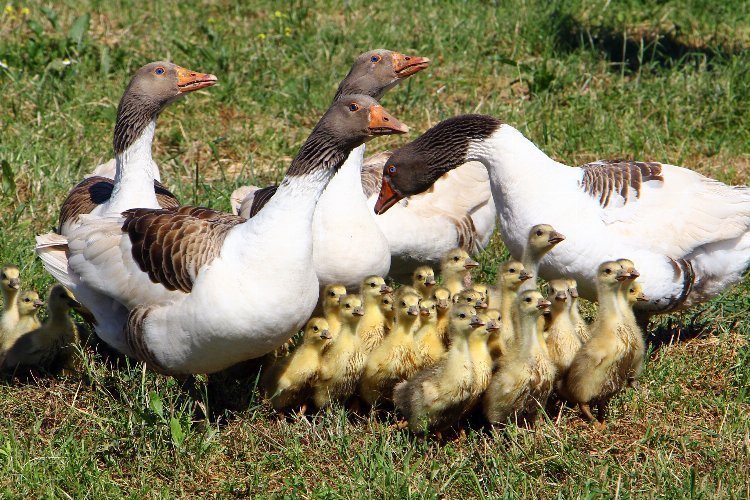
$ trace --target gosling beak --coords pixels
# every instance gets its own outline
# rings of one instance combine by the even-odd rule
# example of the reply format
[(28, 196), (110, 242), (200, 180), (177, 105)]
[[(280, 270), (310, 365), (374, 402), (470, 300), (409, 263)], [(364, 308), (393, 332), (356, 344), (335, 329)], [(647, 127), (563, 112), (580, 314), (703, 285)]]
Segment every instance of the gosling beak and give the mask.
[(551, 245), (555, 245), (559, 243), (564, 240), (565, 240), (565, 236), (562, 234), (556, 231), (552, 231), (549, 236), (548, 241)]
[(409, 128), (404, 124), (392, 116), (381, 106), (376, 103), (369, 108), (370, 118), (368, 129), (371, 135), (375, 136), (390, 135), (409, 132)]
[(178, 66), (177, 69), (177, 83), (180, 94), (183, 94), (211, 86), (215, 85), (218, 80), (216, 76), (211, 74), (200, 73)]
[(471, 321), (470, 319), (470, 324), (473, 328), (480, 327), (485, 325), (485, 323), (482, 319), (477, 316), (472, 316)]
[(380, 294), (383, 295), (390, 293), (394, 290), (389, 286), (385, 284), (382, 284), (380, 288)]
[(332, 337), (328, 329), (325, 329), (320, 332), (320, 338), (326, 340), (328, 340), (332, 338)]
[(430, 314), (430, 313), (429, 309), (425, 308), (421, 308), (420, 311), (420, 315), (424, 317), (428, 317)]
[(33, 305), (35, 308), (39, 308), (44, 305), (44, 302), (42, 300), (38, 299), (36, 299), (35, 301), (34, 299)]
[(448, 309), (449, 307), (449, 301), (446, 299), (442, 299), (437, 302), (437, 307), (440, 309)]
[(465, 269), (469, 269), (474, 268), (479, 266), (479, 263), (470, 257), (466, 259), (464, 266)]
[(579, 293), (576, 286), (575, 288), (570, 288), (569, 290), (572, 298), (579, 298)]
[(389, 176), (383, 174), (381, 188), (375, 205), (374, 210), (377, 215), (380, 215), (384, 213), (399, 201), (404, 198), (391, 184)]
[(13, 278), (9, 280), (9, 287), (13, 289), (18, 290), (20, 287), (20, 278)]
[(555, 294), (555, 300), (558, 301), (566, 301), (567, 297), (565, 292), (561, 291)]
[(545, 299), (539, 299), (537, 306), (537, 309), (544, 310), (548, 310), (551, 305), (551, 302)]
[(393, 68), (395, 73), (396, 73), (397, 77), (401, 79), (406, 78), (428, 67), (430, 63), (430, 59), (425, 57), (410, 56), (398, 53), (392, 53)]
[(68, 300), (68, 306), (73, 309), (77, 309), (82, 307), (81, 303), (76, 300), (72, 298), (71, 298), (69, 299)]
[(356, 307), (352, 312), (353, 315), (358, 316), (363, 316), (364, 314), (364, 309), (360, 306), (361, 307)]
[(495, 332), (500, 330), (500, 323), (494, 320), (490, 320), (490, 322), (488, 322), (487, 327), (488, 332)]
[(617, 272), (615, 280), (622, 282), (630, 278), (630, 274), (626, 271), (622, 270)]
[(519, 280), (522, 282), (526, 281), (533, 278), (533, 274), (529, 273), (524, 270), (519, 273)]
[(637, 279), (640, 275), (640, 274), (635, 268), (631, 268), (628, 270), (631, 279)]
[(433, 276), (433, 278), (427, 278), (425, 282), (425, 286), (434, 286), (436, 283), (436, 281)]
[(420, 308), (417, 306), (410, 306), (408, 309), (407, 314), (413, 316), (418, 316), (420, 313)]
[(636, 297), (636, 301), (642, 301), (640, 302), (647, 301), (648, 301), (648, 299), (644, 292), (640, 292)]
[(477, 300), (475, 307), (479, 309), (486, 309), (488, 308), (488, 304), (485, 302), (481, 300), (479, 300), (478, 302)]

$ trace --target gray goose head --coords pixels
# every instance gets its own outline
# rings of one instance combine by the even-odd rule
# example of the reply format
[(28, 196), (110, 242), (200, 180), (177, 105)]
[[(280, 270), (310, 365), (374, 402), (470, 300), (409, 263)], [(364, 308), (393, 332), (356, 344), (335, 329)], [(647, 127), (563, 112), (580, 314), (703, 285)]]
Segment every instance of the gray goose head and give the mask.
[(187, 93), (213, 85), (218, 81), (215, 75), (195, 72), (166, 61), (156, 61), (148, 64), (140, 68), (131, 80), (119, 103), (114, 134), (114, 148), (115, 154), (121, 153), (136, 141), (150, 121), (155, 120), (158, 116), (167, 106)]
[(481, 115), (463, 115), (446, 120), (431, 128), (420, 137), (398, 149), (393, 153), (384, 165), (381, 189), (375, 207), (376, 214), (382, 214), (404, 197), (418, 194), (426, 190), (445, 173), (465, 163), (472, 143), (488, 139), (500, 126), (501, 122), (493, 117)]
[(341, 82), (335, 96), (334, 101), (345, 95), (358, 94), (366, 95), (379, 101), (386, 92), (403, 80), (416, 73), (428, 67), (431, 60), (425, 57), (411, 56), (384, 49), (377, 49), (363, 53), (357, 57), (345, 79)]
[(338, 169), (353, 149), (377, 136), (408, 133), (408, 127), (392, 116), (373, 98), (363, 95), (345, 95), (334, 102), (315, 127), (290, 166), (287, 175), (303, 175), (319, 168), (327, 168)]

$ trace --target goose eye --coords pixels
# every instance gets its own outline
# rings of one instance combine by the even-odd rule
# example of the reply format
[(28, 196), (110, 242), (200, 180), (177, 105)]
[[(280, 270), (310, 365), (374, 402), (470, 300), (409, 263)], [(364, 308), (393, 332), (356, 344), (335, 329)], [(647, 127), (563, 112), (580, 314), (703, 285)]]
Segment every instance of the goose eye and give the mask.
[(543, 232), (542, 230), (537, 230), (536, 233), (537, 236), (542, 236)]
[(459, 316), (462, 319), (466, 318), (466, 315), (464, 313), (460, 313)]
[(370, 283), (370, 287), (373, 288), (377, 285), (374, 283)]
[(406, 303), (402, 301), (401, 304), (402, 307), (405, 307), (406, 305)]
[(155, 74), (160, 76), (164, 74), (165, 70), (163, 67), (157, 67), (154, 71)]
[(605, 271), (606, 274), (611, 274), (612, 270), (608, 268)]
[(319, 329), (316, 325), (315, 327), (314, 325), (313, 330), (317, 332)]
[(513, 268), (512, 268), (510, 269), (509, 270), (510, 273), (514, 273), (517, 271)]
[(345, 307), (345, 308), (349, 309), (351, 306), (350, 304), (346, 304)]
[(359, 110), (360, 109), (359, 105), (353, 102), (348, 106), (349, 111), (355, 112)]
[(458, 262), (459, 261), (459, 257), (457, 256), (453, 258), (454, 262)]
[(529, 303), (533, 300), (531, 298), (527, 298), (524, 300), (528, 303)]
[(370, 60), (372, 61), (370, 62), (376, 63), (380, 61), (381, 60), (380, 56), (376, 55), (373, 55)]
[(396, 175), (395, 174), (397, 170), (397, 167), (394, 165), (390, 165), (388, 168), (388, 173), (392, 175)]
[(31, 300), (30, 298), (26, 298), (25, 297), (24, 302), (30, 302)]
[(421, 275), (417, 275), (417, 279), (422, 280), (423, 278), (423, 276)]

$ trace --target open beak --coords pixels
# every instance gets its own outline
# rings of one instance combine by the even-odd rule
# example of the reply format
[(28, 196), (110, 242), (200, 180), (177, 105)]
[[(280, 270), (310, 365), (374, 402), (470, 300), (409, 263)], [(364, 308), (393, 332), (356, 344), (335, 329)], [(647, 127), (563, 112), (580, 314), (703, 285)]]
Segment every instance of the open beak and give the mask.
[(548, 240), (550, 244), (555, 245), (559, 243), (564, 240), (565, 240), (565, 236), (560, 233), (556, 231), (551, 231), (550, 235)]
[(416, 306), (410, 306), (408, 309), (407, 314), (413, 316), (418, 316), (420, 313), (420, 308)]
[(383, 295), (390, 293), (394, 290), (389, 286), (385, 284), (382, 284), (380, 288), (380, 294)]
[(14, 278), (9, 280), (9, 287), (13, 289), (18, 290), (20, 287), (20, 279), (18, 278)]
[(382, 181), (380, 192), (374, 208), (374, 210), (377, 215), (381, 215), (403, 198), (404, 197), (393, 188), (388, 177), (384, 175)]
[(533, 278), (533, 274), (529, 273), (525, 271), (521, 271), (519, 275), (519, 280), (522, 282), (526, 281)]
[(428, 67), (430, 63), (430, 59), (425, 57), (411, 56), (398, 53), (392, 53), (393, 68), (398, 78), (406, 78)]
[(482, 319), (477, 316), (473, 316), (470, 321), (470, 326), (474, 327), (472, 328), (480, 327), (485, 325), (485, 322), (481, 320)]
[(211, 74), (200, 73), (178, 66), (177, 69), (177, 83), (179, 92), (183, 94), (204, 88), (215, 85), (218, 80), (216, 76)]
[(325, 329), (320, 332), (320, 338), (326, 340), (328, 340), (332, 338), (331, 334), (330, 334), (329, 330)]
[(469, 269), (474, 268), (479, 266), (478, 262), (469, 257), (469, 258), (466, 259), (464, 266), (465, 269)]
[(36, 299), (35, 301), (34, 299), (33, 305), (35, 308), (39, 308), (44, 305), (44, 302), (42, 300), (38, 299)]
[(369, 107), (370, 117), (368, 128), (369, 132), (373, 135), (389, 135), (406, 133), (410, 130), (407, 126), (389, 114), (382, 106), (376, 104)]

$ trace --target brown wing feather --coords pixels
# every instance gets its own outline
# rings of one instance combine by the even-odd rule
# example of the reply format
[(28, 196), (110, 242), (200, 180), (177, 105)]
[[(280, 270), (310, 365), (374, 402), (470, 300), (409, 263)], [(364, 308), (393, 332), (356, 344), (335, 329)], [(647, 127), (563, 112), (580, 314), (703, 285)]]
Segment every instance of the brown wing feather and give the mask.
[(392, 151), (383, 151), (365, 159), (362, 166), (361, 180), (365, 197), (369, 198), (378, 193), (379, 193), (382, 182), (382, 175), (383, 167), (392, 154)]
[[(58, 223), (58, 232), (61, 231), (63, 225), (67, 222), (82, 214), (89, 214), (98, 206), (110, 199), (114, 185), (112, 179), (99, 176), (93, 176), (83, 180), (71, 190), (62, 205)], [(179, 206), (179, 202), (176, 197), (159, 182), (155, 180), (154, 185), (157, 201), (162, 208), (174, 208)]]
[(201, 207), (191, 207), (187, 206), (174, 209), (132, 209), (122, 213), (125, 218), (121, 229), (128, 234), (132, 247), (132, 255), (141, 270), (149, 275), (152, 282), (161, 284), (169, 290), (178, 290), (189, 293), (200, 270), (203, 266), (218, 257), (225, 237), (230, 229), (245, 220), (241, 217)]
[(607, 208), (613, 194), (621, 195), (627, 203), (629, 193), (631, 189), (635, 190), (636, 199), (640, 196), (642, 184), (651, 180), (664, 181), (662, 174), (662, 164), (655, 162), (643, 162), (627, 160), (601, 160), (580, 166), (584, 170), (581, 185), (585, 192), (594, 197), (598, 197), (600, 205)]

